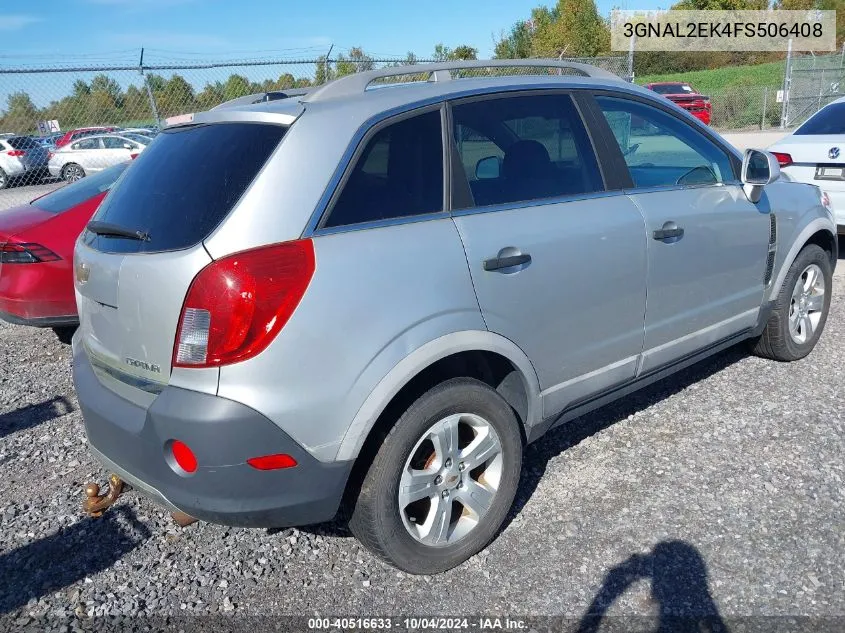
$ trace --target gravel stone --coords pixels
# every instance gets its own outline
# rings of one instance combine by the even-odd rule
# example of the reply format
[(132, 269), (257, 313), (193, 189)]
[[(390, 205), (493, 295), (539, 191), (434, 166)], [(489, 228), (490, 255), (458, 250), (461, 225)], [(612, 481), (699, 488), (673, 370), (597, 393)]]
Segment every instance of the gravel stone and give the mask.
[[(42, 617), (49, 617), (49, 630), (87, 630), (86, 619), (110, 614), (131, 616), (331, 614), (336, 615), (422, 614), (563, 615), (578, 617), (607, 600), (610, 614), (655, 614), (652, 598), (665, 600), (667, 611), (728, 617), (756, 615), (845, 616), (845, 261), (838, 262), (828, 327), (814, 353), (793, 364), (764, 361), (736, 347), (555, 431), (528, 448), (515, 507), (501, 534), (484, 552), (460, 567), (437, 577), (406, 575), (380, 562), (359, 546), (342, 523), (281, 530), (253, 530), (198, 523), (183, 529), (174, 525), (166, 511), (131, 491), (100, 519), (85, 518), (80, 510), (85, 482), (105, 483), (108, 473), (89, 454), (72, 384), (69, 349), (49, 331), (0, 324), (0, 619), (1, 628), (21, 628)], [(617, 599), (608, 598), (608, 588), (621, 581), (626, 588)]]

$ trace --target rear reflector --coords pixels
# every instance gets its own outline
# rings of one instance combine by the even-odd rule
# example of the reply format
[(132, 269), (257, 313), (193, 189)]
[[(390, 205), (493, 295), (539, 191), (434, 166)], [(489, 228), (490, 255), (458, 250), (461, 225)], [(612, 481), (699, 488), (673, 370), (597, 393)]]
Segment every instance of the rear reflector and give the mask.
[(289, 468), (297, 465), (296, 459), (286, 454), (277, 454), (251, 458), (246, 461), (252, 467), (259, 470), (272, 470)]
[(308, 239), (282, 243), (241, 252), (214, 261), (199, 272), (190, 286), (182, 310), (173, 353), (173, 365), (177, 367), (213, 367), (247, 360), (264, 350), (288, 321), (305, 293), (315, 270), (313, 243)]
[(171, 452), (176, 463), (180, 468), (186, 472), (191, 473), (195, 472), (197, 468), (197, 460), (193, 452), (187, 445), (180, 441), (174, 440), (171, 445)]
[(0, 263), (9, 264), (24, 264), (44, 262), (57, 261), (61, 259), (59, 256), (45, 247), (35, 243), (8, 243), (0, 245)]
[(791, 155), (786, 153), (772, 152), (778, 162), (780, 167), (785, 167), (791, 165), (793, 162)]

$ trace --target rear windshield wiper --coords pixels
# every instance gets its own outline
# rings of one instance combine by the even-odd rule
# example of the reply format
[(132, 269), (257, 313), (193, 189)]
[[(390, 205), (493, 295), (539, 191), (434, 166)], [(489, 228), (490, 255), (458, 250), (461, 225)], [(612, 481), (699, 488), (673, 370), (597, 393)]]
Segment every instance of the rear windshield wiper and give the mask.
[(142, 241), (150, 241), (151, 237), (148, 232), (126, 228), (118, 225), (99, 221), (90, 221), (86, 228), (90, 231), (98, 235), (112, 237), (132, 239)]

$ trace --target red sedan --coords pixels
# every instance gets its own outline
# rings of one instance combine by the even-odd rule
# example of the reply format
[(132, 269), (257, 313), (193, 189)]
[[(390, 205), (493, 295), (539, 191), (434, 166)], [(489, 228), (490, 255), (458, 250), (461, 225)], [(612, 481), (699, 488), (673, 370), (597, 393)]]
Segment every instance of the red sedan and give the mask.
[(73, 281), (73, 252), (75, 241), (109, 190), (129, 163), (122, 163), (63, 187), (36, 199), (28, 204), (0, 211), (0, 319), (17, 324), (54, 328), (63, 339), (78, 322)]
[(711, 120), (712, 108), (710, 98), (702, 95), (692, 88), (688, 83), (678, 82), (657, 82), (648, 84), (645, 87), (662, 95), (678, 105), (707, 125), (710, 125)]
[(74, 129), (67, 132), (56, 140), (55, 147), (59, 148), (83, 137), (92, 135), (108, 133), (115, 131), (117, 128), (110, 126), (98, 126), (96, 127), (90, 127)]

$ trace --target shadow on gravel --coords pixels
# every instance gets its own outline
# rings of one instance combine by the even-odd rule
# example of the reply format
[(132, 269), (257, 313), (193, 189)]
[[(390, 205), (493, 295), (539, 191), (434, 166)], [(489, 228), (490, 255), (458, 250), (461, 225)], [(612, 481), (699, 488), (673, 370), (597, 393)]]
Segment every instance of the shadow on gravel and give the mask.
[(525, 452), (520, 483), (512, 509), (502, 528), (502, 532), (519, 513), (533, 494), (542, 478), (550, 460), (589, 437), (661, 401), (747, 357), (748, 353), (744, 345), (740, 344), (640, 390), (556, 428), (529, 446)]
[(25, 430), (59, 417), (69, 414), (75, 410), (74, 406), (62, 395), (37, 404), (26, 406), (5, 414), (0, 415), (0, 438), (15, 432)]
[[(645, 555), (635, 554), (607, 572), (601, 587), (579, 623), (578, 633), (593, 633), (599, 631), (610, 607), (632, 585), (641, 580), (651, 580), (651, 599), (657, 607), (657, 632), (662, 633), (726, 633), (728, 630), (710, 593), (707, 580), (707, 569), (704, 559), (695, 547), (685, 541), (665, 541), (657, 544), (651, 553)], [(624, 624), (625, 617), (614, 617), (617, 625)]]
[(108, 568), (151, 536), (149, 529), (137, 520), (132, 510), (126, 506), (112, 509), (101, 518), (87, 518), (57, 533), (5, 553), (0, 558), (0, 614), (16, 610), (26, 605), (28, 601), (54, 592)]

